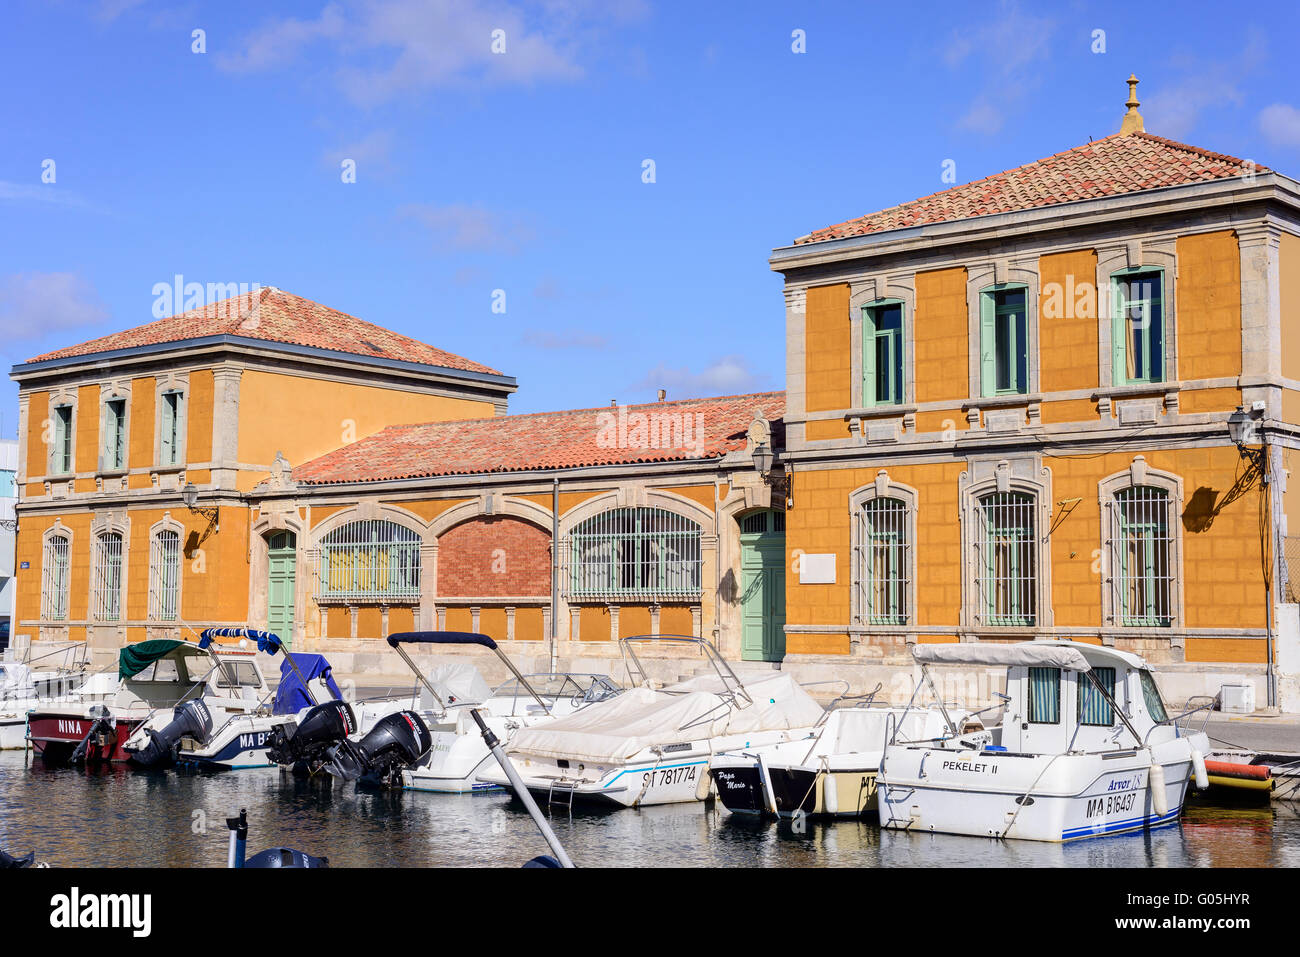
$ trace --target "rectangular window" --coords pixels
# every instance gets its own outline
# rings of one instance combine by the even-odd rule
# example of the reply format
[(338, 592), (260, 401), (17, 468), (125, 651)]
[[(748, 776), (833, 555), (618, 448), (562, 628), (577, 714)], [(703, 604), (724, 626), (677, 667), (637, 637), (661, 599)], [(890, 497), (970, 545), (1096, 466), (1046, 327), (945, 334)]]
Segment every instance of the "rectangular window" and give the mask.
[[(1077, 678), (1078, 690), (1078, 719), (1080, 724), (1092, 726), (1111, 727), (1115, 722), (1114, 711), (1109, 701), (1099, 691), (1086, 674), (1080, 673)], [(1112, 667), (1092, 668), (1091, 673), (1113, 701), (1115, 690), (1116, 670)]]
[(684, 517), (658, 508), (640, 507), (614, 509), (596, 515), (577, 526), (562, 545), (562, 553), (567, 563), (567, 597), (575, 600), (698, 599), (702, 586), (702, 542), (700, 525)]
[(150, 565), (148, 614), (150, 619), (161, 621), (176, 621), (178, 614), (178, 593), (180, 566), (180, 535), (174, 530), (162, 530), (153, 539)]
[(161, 395), (161, 421), (159, 462), (163, 466), (181, 464), (181, 452), (183, 421), (183, 394), (179, 392), (166, 392)]
[(94, 540), (96, 549), (93, 606), (94, 617), (96, 621), (112, 622), (120, 621), (121, 615), (122, 536), (117, 533), (103, 533)]
[(1112, 332), (1114, 380), (1117, 385), (1160, 382), (1164, 380), (1163, 275), (1161, 271), (1125, 273), (1115, 276), (1112, 281), (1112, 293), (1115, 309)]
[(42, 619), (54, 621), (66, 620), (68, 616), (69, 574), (70, 548), (68, 538), (58, 535), (54, 535), (47, 539), (44, 546), (42, 592)]
[(110, 399), (105, 403), (104, 432), (103, 470), (120, 470), (126, 468), (126, 399)]
[(420, 536), (415, 531), (388, 521), (367, 520), (345, 524), (322, 538), (320, 574), (317, 593), (319, 599), (380, 602), (387, 601), (418, 601), (420, 594)]
[(1028, 719), (1029, 723), (1048, 724), (1057, 724), (1060, 720), (1060, 669), (1048, 667), (1029, 667), (1028, 672)]
[(1027, 289), (1021, 286), (991, 290), (981, 293), (981, 374), (983, 395), (988, 396), (1028, 393), (1028, 348)]
[(66, 405), (54, 407), (54, 441), (52, 467), (53, 474), (64, 474), (72, 472), (72, 438), (73, 410), (71, 406)]
[(0, 498), (10, 498), (15, 497), (16, 491), (16, 487), (15, 472), (7, 470), (0, 470)]
[(863, 308), (863, 401), (864, 407), (901, 404), (904, 400), (903, 321), (903, 307), (901, 303), (888, 303)]
[(978, 502), (978, 526), (976, 571), (985, 624), (993, 626), (1031, 626), (1036, 624), (1037, 546), (1034, 497), (1023, 493), (1008, 492), (987, 494)]
[(1124, 626), (1168, 627), (1172, 625), (1173, 579), (1171, 563), (1172, 543), (1168, 494), (1162, 489), (1145, 486), (1137, 486), (1121, 490), (1114, 495), (1112, 551), (1114, 592), (1120, 624)]
[(908, 623), (908, 582), (909, 570), (907, 512), (905, 502), (890, 498), (876, 498), (866, 503), (861, 510), (859, 531), (860, 547), (858, 576), (860, 613), (869, 625), (903, 625)]

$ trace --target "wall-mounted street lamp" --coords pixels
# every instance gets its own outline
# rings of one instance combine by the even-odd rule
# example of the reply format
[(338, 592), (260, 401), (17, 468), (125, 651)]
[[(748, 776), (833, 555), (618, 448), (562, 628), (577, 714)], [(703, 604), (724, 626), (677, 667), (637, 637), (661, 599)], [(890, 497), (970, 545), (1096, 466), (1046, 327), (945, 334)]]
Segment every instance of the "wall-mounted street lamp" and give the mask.
[(197, 536), (192, 544), (187, 540), (185, 552), (188, 558), (208, 538), (217, 527), (219, 508), (215, 506), (198, 506), (198, 490), (192, 482), (187, 482), (181, 491), (181, 498), (183, 503), (191, 513), (198, 514), (207, 520), (207, 525), (201, 536)]
[[(1261, 540), (1268, 551), (1261, 556), (1266, 608), (1266, 686), (1268, 707), (1276, 707), (1276, 684), (1274, 668), (1273, 612), (1271, 593), (1273, 570), (1272, 503), (1269, 491), (1269, 469), (1267, 437), (1255, 413), (1262, 413), (1264, 406), (1258, 402), (1249, 413), (1240, 405), (1228, 418), (1227, 425), (1230, 438), (1241, 456), (1248, 464), (1248, 469), (1258, 475), (1260, 482), (1261, 506), (1260, 510)], [(1258, 448), (1252, 448), (1248, 443), (1259, 442)]]
[(784, 471), (779, 475), (774, 476), (772, 472), (775, 457), (772, 449), (764, 442), (760, 442), (755, 445), (752, 455), (752, 462), (762, 481), (776, 493), (784, 495), (786, 510), (792, 508), (793, 504), (790, 490), (789, 471)]

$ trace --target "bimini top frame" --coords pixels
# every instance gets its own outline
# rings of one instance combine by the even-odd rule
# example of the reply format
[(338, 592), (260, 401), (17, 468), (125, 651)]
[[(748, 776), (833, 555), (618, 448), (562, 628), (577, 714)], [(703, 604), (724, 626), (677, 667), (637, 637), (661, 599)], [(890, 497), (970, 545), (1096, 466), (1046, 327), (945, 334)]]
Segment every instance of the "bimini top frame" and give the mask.
[(277, 652), (282, 652), (286, 660), (297, 677), (305, 693), (315, 706), (320, 703), (312, 691), (309, 683), (291, 654), (284, 650), (283, 641), (275, 634), (268, 631), (239, 626), (234, 626), (205, 628), (200, 635), (199, 647), (208, 649), (216, 637), (248, 638), (255, 641), (258, 650), (273, 657)]
[(725, 659), (709, 641), (700, 637), (668, 634), (653, 634), (620, 638), (619, 642), (629, 680), (633, 686), (649, 686), (648, 677), (632, 646), (632, 642), (666, 642), (696, 645), (708, 660), (723, 684), (724, 690), (721, 696), (729, 699), (739, 708), (747, 707), (753, 703), (750, 694)]
[(430, 682), (401, 645), (413, 643), (460, 645), (478, 645), (494, 651), (500, 659), (530, 695), (549, 716), (550, 708), (537, 693), (491, 637), (478, 633), (443, 631), (422, 631), (390, 634), (386, 640), (411, 669), (419, 681), (438, 703), (443, 712), (447, 710), (445, 702)]

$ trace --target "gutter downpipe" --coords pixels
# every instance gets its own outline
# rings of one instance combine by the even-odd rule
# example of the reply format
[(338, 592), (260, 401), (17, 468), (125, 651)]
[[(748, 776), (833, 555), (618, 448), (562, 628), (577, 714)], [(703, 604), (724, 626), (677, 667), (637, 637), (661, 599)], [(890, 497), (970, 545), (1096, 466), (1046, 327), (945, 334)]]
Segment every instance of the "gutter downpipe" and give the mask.
[(552, 531), (551, 607), (550, 626), (550, 663), (549, 670), (553, 674), (558, 672), (558, 606), (559, 576), (559, 478), (557, 474), (553, 477), (552, 500), (552, 512), (553, 516)]
[(1261, 474), (1262, 487), (1260, 495), (1266, 495), (1266, 511), (1267, 531), (1262, 538), (1262, 545), (1268, 549), (1268, 557), (1263, 563), (1265, 571), (1264, 584), (1266, 611), (1266, 669), (1267, 706), (1271, 709), (1277, 706), (1276, 691), (1276, 677), (1274, 661), (1274, 619), (1272, 593), (1272, 584), (1275, 580), (1278, 568), (1276, 544), (1274, 534), (1274, 484), (1270, 481), (1272, 464), (1270, 458), (1267, 431), (1261, 428), (1260, 435), (1262, 453)]

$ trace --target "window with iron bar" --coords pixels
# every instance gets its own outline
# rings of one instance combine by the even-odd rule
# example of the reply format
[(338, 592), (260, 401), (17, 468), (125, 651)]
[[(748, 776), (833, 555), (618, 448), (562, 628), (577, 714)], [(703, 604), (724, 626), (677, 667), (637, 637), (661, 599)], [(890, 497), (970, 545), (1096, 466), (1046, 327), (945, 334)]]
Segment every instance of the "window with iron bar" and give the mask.
[(346, 524), (327, 534), (321, 541), (317, 599), (355, 602), (418, 601), (420, 594), (420, 537), (418, 533), (396, 523), (382, 520), (365, 520)]
[(1034, 495), (1018, 492), (996, 492), (980, 497), (978, 504), (978, 524), (976, 536), (977, 563), (976, 570), (979, 599), (984, 624), (992, 626), (1033, 626), (1037, 621), (1038, 554)]
[(1115, 493), (1112, 509), (1111, 553), (1114, 608), (1121, 626), (1170, 627), (1173, 623), (1173, 586), (1172, 539), (1169, 495), (1164, 489), (1147, 486), (1132, 486)]
[(909, 518), (907, 506), (903, 501), (892, 498), (874, 498), (863, 504), (858, 514), (858, 532), (856, 577), (858, 590), (858, 615), (860, 623), (872, 625), (906, 625), (910, 619), (910, 555)]
[(180, 568), (180, 536), (175, 530), (163, 529), (154, 536), (151, 548), (148, 614), (150, 619), (160, 621), (175, 621), (178, 616), (178, 599)]
[(42, 580), (42, 619), (54, 621), (66, 620), (68, 616), (69, 591), (70, 541), (64, 535), (54, 534), (47, 538), (44, 545)]
[(122, 534), (115, 532), (104, 532), (95, 537), (95, 571), (92, 601), (93, 619), (104, 622), (115, 622), (121, 619), (122, 550), (123, 542)]
[(648, 507), (610, 509), (585, 521), (574, 529), (563, 544), (562, 553), (567, 563), (566, 596), (571, 599), (610, 600), (644, 599), (651, 600), (696, 600), (701, 592), (701, 528), (697, 523), (667, 510)]

